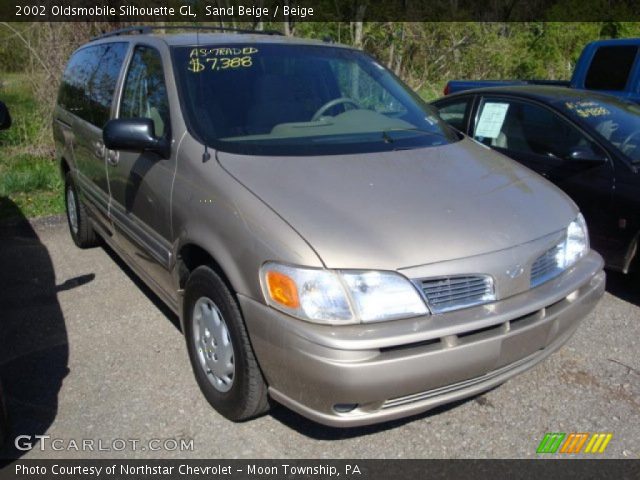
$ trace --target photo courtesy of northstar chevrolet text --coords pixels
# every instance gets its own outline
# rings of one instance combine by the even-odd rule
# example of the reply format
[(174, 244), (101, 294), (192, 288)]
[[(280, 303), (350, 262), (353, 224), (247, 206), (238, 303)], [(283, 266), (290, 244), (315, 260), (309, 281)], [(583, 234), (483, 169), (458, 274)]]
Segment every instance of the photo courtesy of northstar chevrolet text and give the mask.
[[(390, 11), (370, 2), (187, 2), (25, 5), (0, 12), (0, 258), (5, 271), (0, 292), (0, 426), (5, 478), (84, 474), (114, 478), (142, 475), (333, 476), (384, 478), (392, 471), (401, 476), (410, 463), (385, 463), (385, 459), (429, 459), (572, 458), (577, 469), (589, 458), (613, 458), (621, 476), (637, 468), (640, 432), (640, 281), (640, 23), (629, 10), (612, 10), (615, 21), (598, 17), (602, 5), (594, 0), (591, 16), (567, 9), (570, 2), (550, 1), (512, 16), (497, 7), (482, 18), (464, 1), (456, 18), (427, 18), (424, 1)], [(432, 468), (468, 468), (465, 462), (450, 462)]]

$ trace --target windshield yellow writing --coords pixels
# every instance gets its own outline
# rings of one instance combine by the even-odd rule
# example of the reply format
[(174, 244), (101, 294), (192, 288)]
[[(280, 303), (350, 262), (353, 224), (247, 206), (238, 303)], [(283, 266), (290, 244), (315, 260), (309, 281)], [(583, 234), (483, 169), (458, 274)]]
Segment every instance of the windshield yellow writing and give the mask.
[(257, 47), (217, 47), (213, 48), (194, 48), (190, 51), (187, 69), (194, 73), (199, 73), (205, 70), (217, 71), (240, 68), (247, 68), (253, 66), (253, 59), (252, 55), (258, 52)]
[(566, 107), (574, 112), (581, 117), (585, 118), (603, 116), (610, 115), (611, 113), (608, 109), (602, 106), (598, 103), (594, 101), (580, 101), (578, 102), (565, 102)]

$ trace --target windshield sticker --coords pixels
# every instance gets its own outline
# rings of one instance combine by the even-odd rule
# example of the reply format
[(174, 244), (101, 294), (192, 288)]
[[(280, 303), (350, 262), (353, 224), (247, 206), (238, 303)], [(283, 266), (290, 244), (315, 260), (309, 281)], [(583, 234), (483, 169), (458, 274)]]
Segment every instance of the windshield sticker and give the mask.
[(610, 115), (611, 113), (608, 109), (602, 106), (598, 103), (594, 101), (581, 101), (577, 102), (565, 102), (565, 106), (570, 110), (575, 112), (579, 116), (584, 118), (595, 117)]
[(477, 126), (475, 136), (493, 139), (497, 138), (500, 133), (509, 107), (509, 103), (485, 103), (484, 107)]
[(195, 73), (199, 73), (206, 70), (216, 71), (239, 68), (247, 68), (253, 66), (253, 59), (252, 55), (258, 52), (257, 47), (217, 47), (213, 48), (195, 48), (190, 51), (187, 69), (191, 72)]

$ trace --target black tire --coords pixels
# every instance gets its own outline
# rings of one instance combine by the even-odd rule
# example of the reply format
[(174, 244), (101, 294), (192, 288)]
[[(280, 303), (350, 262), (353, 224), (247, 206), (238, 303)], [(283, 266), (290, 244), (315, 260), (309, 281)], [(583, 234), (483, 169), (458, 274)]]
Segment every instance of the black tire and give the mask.
[[(207, 266), (200, 266), (191, 273), (185, 287), (184, 310), (184, 332), (192, 368), (198, 384), (205, 397), (215, 410), (228, 419), (235, 422), (247, 420), (268, 411), (269, 405), (266, 384), (252, 349), (240, 309), (234, 296), (220, 276)], [(194, 309), (199, 299), (205, 297), (211, 300), (221, 315), (226, 326), (233, 351), (233, 360), (234, 368), (233, 379), (229, 391), (223, 392), (216, 388), (202, 365), (198, 352), (203, 350), (196, 344), (197, 340), (194, 335)]]
[[(70, 234), (75, 244), (80, 248), (89, 248), (98, 245), (99, 239), (91, 224), (85, 207), (80, 199), (72, 177), (71, 172), (67, 172), (65, 176), (65, 206)], [(71, 217), (74, 213), (69, 210), (69, 195), (73, 194), (72, 202), (76, 205), (75, 214), (77, 221), (77, 228), (74, 228)]]

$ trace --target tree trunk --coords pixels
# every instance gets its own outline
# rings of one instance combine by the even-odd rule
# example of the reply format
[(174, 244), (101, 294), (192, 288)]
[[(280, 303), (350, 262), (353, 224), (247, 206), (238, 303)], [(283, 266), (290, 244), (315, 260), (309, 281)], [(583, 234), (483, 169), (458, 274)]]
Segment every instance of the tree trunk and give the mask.
[[(292, 32), (291, 31), (291, 27), (289, 19), (289, 16), (287, 15), (283, 23), (284, 25), (284, 34), (287, 36), (291, 36)], [(284, 4), (285, 6), (289, 6), (289, 1), (285, 0)]]
[(367, 6), (367, 2), (358, 5), (356, 9), (356, 21), (352, 22), (354, 31), (353, 38), (353, 46), (357, 48), (362, 48), (363, 44), (363, 22)]
[(394, 22), (388, 22), (389, 30), (389, 35), (391, 40), (389, 48), (387, 67), (392, 70), (394, 67), (395, 43), (394, 32)]
[[(352, 45), (356, 48), (361, 49), (363, 45), (363, 20), (367, 5), (365, 1), (363, 4), (359, 4), (356, 9), (356, 22), (351, 22), (352, 38)], [(350, 98), (359, 99), (359, 70), (356, 64), (352, 64), (351, 85), (351, 91)]]
[[(255, 22), (254, 25), (254, 30), (261, 31), (265, 30), (264, 29), (264, 22), (262, 19), (262, 17), (260, 17), (260, 19)], [(262, 9), (264, 4), (263, 0), (260, 0), (259, 4), (259, 8)]]
[(405, 26), (403, 22), (401, 25), (400, 41), (400, 45), (398, 49), (398, 54), (396, 60), (396, 64), (394, 69), (394, 73), (398, 76), (401, 76), (403, 57), (405, 49), (404, 45), (405, 33)]

